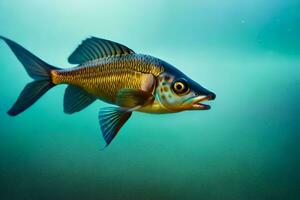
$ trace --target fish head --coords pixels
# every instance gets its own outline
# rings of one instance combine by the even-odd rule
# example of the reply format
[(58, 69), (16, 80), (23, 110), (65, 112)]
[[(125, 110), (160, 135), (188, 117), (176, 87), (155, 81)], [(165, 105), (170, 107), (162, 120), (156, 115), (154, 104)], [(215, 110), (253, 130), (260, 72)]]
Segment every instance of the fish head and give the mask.
[(174, 73), (166, 71), (168, 72), (164, 72), (158, 76), (157, 81), (156, 92), (155, 97), (158, 102), (170, 112), (177, 112), (187, 110), (206, 110), (210, 109), (210, 105), (203, 104), (204, 101), (215, 100), (216, 96), (214, 93), (206, 89), (199, 84), (188, 77), (184, 74), (179, 71), (174, 71)]

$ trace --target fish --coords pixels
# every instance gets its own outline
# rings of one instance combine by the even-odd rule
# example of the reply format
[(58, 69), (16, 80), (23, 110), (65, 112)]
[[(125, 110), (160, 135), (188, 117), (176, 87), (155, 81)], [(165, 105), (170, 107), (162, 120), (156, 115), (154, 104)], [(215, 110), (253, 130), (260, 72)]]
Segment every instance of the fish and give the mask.
[(67, 86), (64, 94), (63, 107), (65, 114), (72, 114), (81, 111), (97, 100), (99, 100), (115, 106), (100, 108), (98, 118), (101, 131), (107, 147), (116, 136), (122, 127), (131, 116), (134, 111), (156, 114), (175, 113), (188, 110), (207, 110), (211, 107), (202, 102), (216, 99), (216, 95), (196, 82), (172, 65), (161, 59), (148, 55), (136, 53), (131, 49), (126, 46), (116, 42), (105, 39), (95, 37), (91, 37), (84, 40), (82, 42), (68, 58), (68, 62), (76, 66), (69, 68), (56, 67), (45, 62), (15, 42), (5, 37), (1, 36), (0, 37), (8, 46), (23, 65), (27, 73), (33, 80), (25, 86), (16, 101), (7, 113), (11, 116), (17, 116), (32, 105), (49, 90), (55, 86), (63, 84)]

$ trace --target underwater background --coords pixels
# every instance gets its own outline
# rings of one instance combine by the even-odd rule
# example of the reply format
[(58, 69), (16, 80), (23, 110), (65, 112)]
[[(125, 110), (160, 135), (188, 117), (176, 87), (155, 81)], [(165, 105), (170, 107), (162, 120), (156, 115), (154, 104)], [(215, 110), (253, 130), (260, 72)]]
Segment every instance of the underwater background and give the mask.
[(156, 56), (172, 64), (203, 86), (216, 93), (216, 100), (208, 103), (213, 107), (207, 111), (188, 111), (175, 114), (157, 115), (134, 113), (108, 148), (100, 150), (105, 144), (100, 131), (97, 117), (99, 108), (109, 106), (99, 100), (78, 114), (68, 115), (63, 113), (63, 97), (65, 86), (58, 86), (51, 90), (30, 108), (17, 117), (10, 117), (5, 113), (12, 105), (25, 85), (31, 80), (20, 63), (5, 43), (0, 41), (0, 192), (0, 200), (29, 199), (186, 199), (222, 200), (265, 199), (282, 199), (293, 200), (300, 199), (300, 105), (300, 0), (230, 0), (226, 1), (210, 0), (161, 1), (157, 0), (146, 1), (132, 0), (126, 1), (68, 0), (22, 0), (0, 0), (0, 34), (17, 42), (42, 59), (55, 66), (68, 68), (67, 58), (83, 39), (93, 36), (109, 39), (125, 45), (137, 52)]

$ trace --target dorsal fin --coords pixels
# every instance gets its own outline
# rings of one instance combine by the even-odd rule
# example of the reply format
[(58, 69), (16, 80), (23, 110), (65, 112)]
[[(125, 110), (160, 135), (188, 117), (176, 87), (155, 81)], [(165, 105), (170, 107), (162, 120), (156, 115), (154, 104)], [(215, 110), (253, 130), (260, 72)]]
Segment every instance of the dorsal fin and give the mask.
[(68, 58), (69, 63), (74, 64), (81, 64), (85, 62), (101, 58), (112, 56), (128, 54), (134, 53), (134, 51), (127, 47), (121, 44), (112, 41), (94, 37), (92, 37), (83, 41)]

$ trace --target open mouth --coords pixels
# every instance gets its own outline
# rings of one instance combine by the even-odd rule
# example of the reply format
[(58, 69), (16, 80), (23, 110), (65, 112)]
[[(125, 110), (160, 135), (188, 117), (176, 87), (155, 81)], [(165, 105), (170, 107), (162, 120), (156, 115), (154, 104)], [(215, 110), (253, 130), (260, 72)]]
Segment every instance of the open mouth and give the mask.
[(210, 95), (202, 95), (191, 97), (186, 100), (183, 102), (183, 106), (185, 106), (187, 110), (207, 110), (211, 108), (209, 105), (202, 103), (207, 101), (214, 100), (216, 97), (217, 96), (213, 93), (208, 94)]
[(193, 108), (197, 109), (206, 110), (210, 109), (211, 107), (209, 105), (203, 104), (203, 102), (208, 101), (214, 99), (213, 97), (209, 95), (210, 96), (198, 96), (193, 99), (193, 105), (192, 103)]

